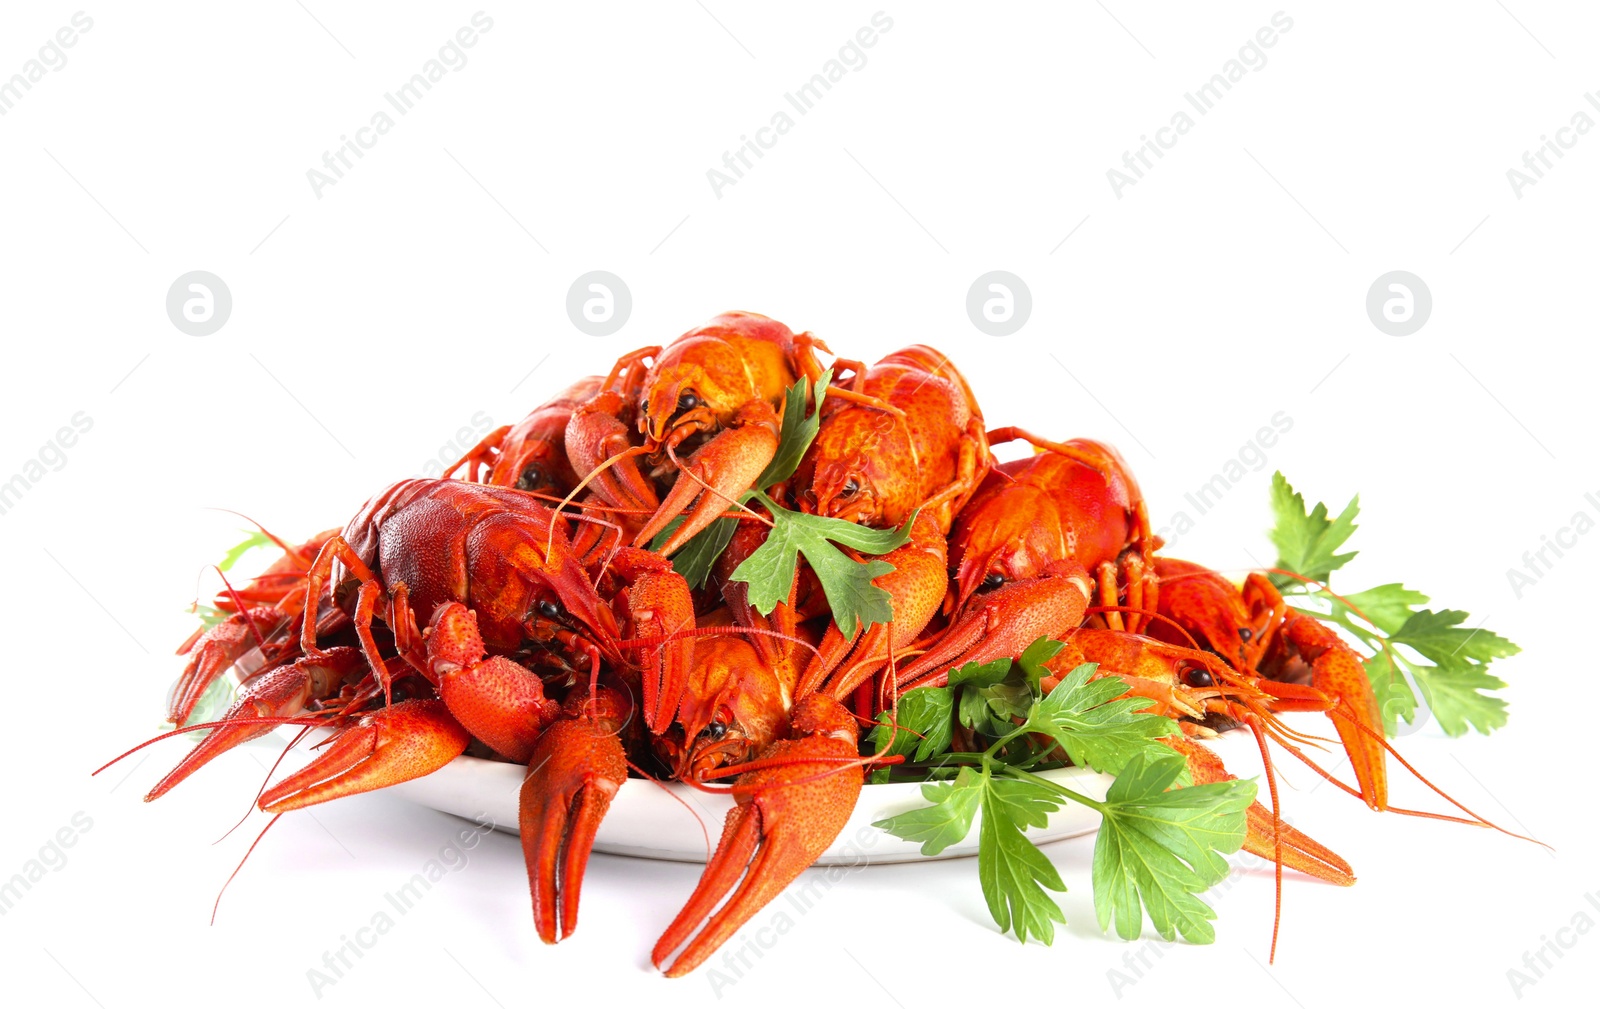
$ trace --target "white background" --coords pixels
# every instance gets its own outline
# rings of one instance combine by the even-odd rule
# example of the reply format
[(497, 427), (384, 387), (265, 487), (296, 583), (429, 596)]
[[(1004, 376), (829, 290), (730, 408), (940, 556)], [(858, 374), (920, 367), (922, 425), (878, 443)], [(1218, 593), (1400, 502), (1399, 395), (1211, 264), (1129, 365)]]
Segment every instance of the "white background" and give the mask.
[[(80, 810), (94, 825), (0, 922), (0, 979), (58, 1004), (296, 1004), (318, 1000), (306, 976), (448, 840), (457, 821), (377, 794), (286, 817), (261, 845), (208, 928), (212, 899), (263, 818), (211, 846), (250, 804), (270, 749), (233, 754), (153, 806), (138, 799), (184, 749), (174, 741), (91, 780), (91, 768), (154, 731), (205, 565), (239, 537), (233, 507), (292, 537), (343, 522), (374, 489), (436, 463), (478, 411), (507, 424), (572, 380), (731, 307), (762, 311), (867, 361), (911, 341), (945, 349), (972, 380), (990, 421), (1119, 444), (1162, 525), (1280, 409), (1294, 428), (1172, 551), (1232, 571), (1266, 560), (1270, 471), (1280, 467), (1314, 501), (1362, 496), (1361, 557), (1335, 580), (1349, 589), (1401, 578), (1525, 646), (1496, 670), (1510, 681), (1511, 725), (1491, 738), (1445, 739), (1432, 725), (1400, 742), (1415, 763), (1471, 807), (1555, 845), (1556, 854), (1485, 831), (1377, 814), (1287, 765), (1286, 812), (1353, 862), (1361, 881), (1349, 891), (1290, 878), (1278, 964), (1266, 969), (1272, 880), (1257, 864), (1216, 895), (1218, 943), (1164, 946), (1132, 988), (1112, 984), (1130, 947), (1094, 927), (1085, 838), (1047, 849), (1071, 889), (1055, 947), (1021, 947), (992, 928), (970, 860), (855, 872), (719, 993), (707, 972), (668, 983), (648, 966), (648, 950), (697, 878), (692, 866), (595, 857), (577, 936), (554, 949), (536, 942), (516, 840), (491, 837), (331, 989), (324, 1004), (434, 1001), (563, 1004), (596, 995), (648, 1005), (814, 1001), (911, 1006), (976, 996), (1104, 1002), (1340, 1005), (1382, 993), (1472, 1005), (1518, 1001), (1506, 972), (1581, 912), (1600, 880), (1592, 835), (1592, 568), (1600, 536), (1587, 535), (1518, 599), (1506, 574), (1600, 495), (1592, 421), (1594, 200), (1600, 133), (1590, 133), (1519, 199), (1505, 173), (1582, 108), (1595, 86), (1595, 12), (1526, 0), (1417, 7), (1286, 8), (1294, 28), (1120, 200), (1105, 175), (1272, 19), (1274, 4), (890, 6), (893, 28), (738, 184), (715, 195), (705, 176), (880, 9), (851, 3), (759, 10), (720, 0), (566, 9), (489, 8), (493, 30), (336, 185), (315, 196), (306, 175), (471, 18), (477, 5), (281, 2), (250, 6), (120, 4), (86, 11), (94, 26), (0, 121), (4, 379), (0, 480), (22, 470), (77, 410), (94, 426), (0, 521), (9, 730), (1, 739), (0, 877), (17, 871)], [(632, 289), (633, 317), (614, 337), (581, 336), (564, 312), (567, 286), (593, 268), (616, 272)], [(163, 310), (172, 280), (196, 268), (219, 274), (233, 291), (233, 317), (211, 337), (179, 333)], [(1419, 274), (1433, 292), (1433, 317), (1411, 337), (1380, 334), (1363, 307), (1372, 280), (1395, 268)], [(982, 336), (963, 308), (973, 278), (1001, 268), (1030, 285), (1034, 314), (1016, 336)], [(0, 77), (16, 73), (78, 8), (50, 1), (0, 12)], [(1556, 1006), (1593, 991), (1600, 936), (1586, 934), (1521, 1000)], [(1396, 769), (1395, 803), (1440, 807)], [(1259, 773), (1247, 740), (1225, 750), (1235, 771)]]

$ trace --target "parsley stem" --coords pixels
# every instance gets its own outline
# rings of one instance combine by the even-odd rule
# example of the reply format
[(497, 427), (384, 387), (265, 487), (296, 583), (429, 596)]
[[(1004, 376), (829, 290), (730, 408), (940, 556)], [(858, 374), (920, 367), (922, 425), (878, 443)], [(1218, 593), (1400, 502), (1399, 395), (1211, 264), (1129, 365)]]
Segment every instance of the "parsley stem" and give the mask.
[(1012, 777), (1033, 782), (1076, 802), (1094, 809), (1104, 816), (1108, 813), (1109, 808), (1107, 804), (1093, 799), (1058, 784), (1035, 773), (1026, 771), (1019, 768), (988, 758), (992, 769), (997, 769), (1002, 773)]
[(985, 761), (994, 760), (999, 751), (1011, 742), (1025, 734), (1029, 730), (1026, 723), (999, 739), (981, 755)]

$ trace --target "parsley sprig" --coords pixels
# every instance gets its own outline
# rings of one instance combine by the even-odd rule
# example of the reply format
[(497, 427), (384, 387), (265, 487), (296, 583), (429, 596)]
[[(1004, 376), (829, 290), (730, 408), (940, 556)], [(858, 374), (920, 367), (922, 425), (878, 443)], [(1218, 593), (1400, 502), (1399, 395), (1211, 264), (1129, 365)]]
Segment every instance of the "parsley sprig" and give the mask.
[[(230, 548), (216, 566), (220, 572), (227, 573), (247, 553), (258, 548), (276, 546), (275, 541), (259, 530), (248, 534), (246, 538)], [(233, 615), (214, 606), (196, 601), (191, 607), (191, 611), (199, 617), (203, 629), (210, 629)]]
[[(803, 377), (786, 392), (778, 451), (752, 488), (739, 496), (739, 505), (758, 504), (770, 518), (772, 527), (765, 542), (736, 568), (729, 578), (747, 583), (750, 602), (761, 613), (768, 614), (789, 595), (799, 557), (803, 556), (820, 582), (836, 623), (846, 636), (853, 636), (859, 627), (892, 620), (891, 595), (872, 581), (895, 570), (882, 560), (858, 560), (843, 552), (841, 545), (864, 555), (882, 555), (908, 543), (915, 514), (899, 529), (877, 530), (839, 519), (810, 515), (782, 508), (763, 491), (791, 477), (819, 430), (822, 405), (832, 373), (830, 369), (818, 377), (811, 413), (805, 407), (812, 398), (809, 381)], [(715, 562), (731, 540), (739, 519), (724, 515), (694, 537), (672, 556), (673, 567), (695, 588), (703, 586)], [(651, 545), (658, 548), (682, 522), (675, 519)]]
[[(1046, 826), (1048, 815), (1070, 800), (1091, 807), (1103, 816), (1092, 868), (1097, 918), (1126, 939), (1140, 935), (1146, 915), (1158, 933), (1169, 940), (1178, 934), (1195, 943), (1212, 942), (1214, 913), (1197, 895), (1227, 875), (1226, 855), (1238, 849), (1245, 835), (1245, 810), (1254, 799), (1255, 784), (1246, 780), (1191, 786), (1185, 759), (1159, 741), (1179, 731), (1173, 720), (1140, 712), (1150, 701), (1125, 695), (1128, 684), (1116, 676), (1095, 677), (1094, 664), (1080, 664), (1045, 694), (1041, 683), (1062, 643), (1040, 638), (1019, 657), (951, 669), (947, 686), (908, 690), (893, 717), (885, 712), (870, 739), (877, 752), (906, 757), (903, 766), (874, 772), (876, 781), (907, 773), (936, 778), (921, 787), (928, 804), (874, 824), (899, 837), (920, 843), (923, 855), (936, 855), (969, 835), (977, 819), (979, 878), (989, 911), (1002, 931), (1050, 944), (1065, 915), (1050, 893), (1067, 889), (1055, 867), (1027, 836), (1026, 830)], [(1069, 762), (1118, 775), (1103, 801), (1078, 793), (1037, 773)]]
[[(230, 674), (218, 677), (204, 692), (196, 704), (190, 718), (190, 723), (199, 724), (217, 720), (230, 708), (236, 697), (239, 684)], [(230, 547), (216, 566), (219, 571), (226, 573), (246, 554), (258, 548), (276, 546), (275, 541), (259, 530), (248, 534), (245, 539)], [(209, 630), (234, 615), (211, 605), (195, 601), (190, 610), (198, 616), (203, 630)], [(198, 730), (185, 737), (194, 740), (204, 738), (212, 730)], [(172, 723), (163, 723), (161, 727), (164, 731), (173, 727)]]
[(1303, 498), (1279, 472), (1273, 476), (1272, 501), (1276, 522), (1270, 537), (1278, 550), (1277, 568), (1301, 575), (1311, 583), (1281, 574), (1271, 576), (1295, 610), (1338, 626), (1366, 648), (1365, 666), (1390, 736), (1395, 735), (1400, 721), (1416, 723), (1418, 692), (1447, 735), (1460, 736), (1471, 726), (1484, 735), (1505, 724), (1507, 703), (1491, 693), (1507, 686), (1505, 682), (1487, 671), (1491, 661), (1519, 653), (1520, 647), (1487, 628), (1464, 626), (1470, 614), (1460, 610), (1423, 608), (1431, 598), (1398, 582), (1383, 584), (1359, 592), (1334, 594), (1328, 587), (1329, 575), (1356, 557), (1356, 551), (1340, 552), (1356, 528), (1360, 497), (1353, 498), (1338, 516), (1330, 518), (1327, 506), (1320, 502), (1308, 511)]

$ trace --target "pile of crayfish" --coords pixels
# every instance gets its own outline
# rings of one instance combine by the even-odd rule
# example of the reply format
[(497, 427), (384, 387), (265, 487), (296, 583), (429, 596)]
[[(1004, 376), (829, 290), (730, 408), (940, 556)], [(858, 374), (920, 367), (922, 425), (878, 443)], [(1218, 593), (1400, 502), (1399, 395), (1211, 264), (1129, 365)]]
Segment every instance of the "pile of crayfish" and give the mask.
[[(1198, 564), (1162, 556), (1136, 481), (1115, 449), (1087, 439), (1054, 441), (1015, 427), (988, 428), (971, 387), (943, 353), (915, 344), (870, 365), (837, 357), (820, 341), (758, 314), (722, 314), (665, 346), (638, 349), (482, 441), (440, 479), (409, 479), (380, 490), (344, 525), (292, 546), (248, 585), (227, 586), (214, 602), (224, 619), (190, 638), (168, 717), (180, 730), (212, 729), (145, 797), (155, 800), (227, 750), (285, 724), (337, 733), (313, 761), (262, 791), (258, 808), (274, 815), (431, 774), (471, 748), (529, 767), (520, 795), (520, 827), (538, 935), (551, 944), (573, 933), (588, 854), (614, 795), (628, 776), (730, 786), (736, 802), (698, 886), (656, 945), (651, 960), (672, 977), (691, 971), (830, 847), (850, 815), (876, 756), (863, 733), (912, 688), (942, 685), (955, 667), (1017, 655), (1041, 637), (1067, 643), (1050, 664), (1061, 673), (1090, 662), (1184, 727), (1172, 740), (1198, 784), (1232, 778), (1201, 740), (1239, 724), (1305, 758), (1278, 712), (1325, 712), (1350, 759), (1360, 800), (1388, 808), (1384, 726), (1359, 655), (1322, 622), (1290, 609), (1268, 578), (1253, 573), (1240, 585)], [(767, 542), (777, 510), (834, 520), (830, 537), (869, 563), (844, 529), (899, 530), (898, 544), (871, 562), (872, 584), (889, 598), (893, 619), (868, 621), (842, 611), (810, 564), (797, 564), (785, 597), (765, 607), (733, 572)], [(1244, 848), (1285, 867), (1346, 886), (1355, 880), (1343, 858), (1280, 820), (1275, 802), (1250, 807)], [(248, 656), (253, 670), (220, 720), (191, 725), (201, 695)], [(785, 461), (789, 415), (815, 425), (808, 445)], [(1020, 440), (1035, 450), (1018, 461), (997, 462), (991, 447)], [(696, 585), (683, 575), (684, 553), (702, 553)]]

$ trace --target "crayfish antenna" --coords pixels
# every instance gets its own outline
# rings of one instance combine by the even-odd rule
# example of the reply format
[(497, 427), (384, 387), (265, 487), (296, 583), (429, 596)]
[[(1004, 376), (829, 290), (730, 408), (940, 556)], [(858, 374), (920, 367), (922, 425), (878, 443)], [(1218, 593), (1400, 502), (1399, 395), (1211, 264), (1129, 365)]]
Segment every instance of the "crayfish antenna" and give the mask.
[[(1425, 777), (1395, 751), (1391, 744), (1384, 740), (1381, 746), (1416, 778), (1436, 793), (1470, 815), (1466, 817), (1387, 805), (1380, 811), (1415, 817), (1489, 828), (1517, 839), (1531, 842), (1549, 848), (1548, 844), (1537, 839), (1506, 830), (1469, 809), (1440, 789)], [(1274, 739), (1315, 773), (1351, 796), (1366, 801), (1360, 790), (1346, 783), (1320, 765), (1297, 747), (1281, 738)]]
[(1475, 822), (1511, 837), (1537, 844), (1552, 850), (1551, 846), (1534, 838), (1512, 832), (1481, 816), (1435, 785), (1404, 758), (1382, 734), (1357, 721), (1357, 727), (1370, 735), (1398, 762), (1419, 781), (1447, 801), (1470, 816), (1473, 820), (1465, 821), (1444, 815), (1390, 808), (1394, 812), (1411, 815), (1462, 822)]
[(244, 856), (220, 889), (214, 902), (213, 912), (209, 923), (214, 925), (220, 902), (227, 888), (242, 869), (245, 863), (270, 828), (284, 815), (280, 813), (273, 816), (251, 844)]
[(705, 861), (709, 862), (712, 856), (712, 847), (704, 820), (688, 802), (674, 791), (667, 783), (648, 773), (631, 760), (626, 760), (627, 767), (642, 779), (649, 781), (658, 787), (692, 815), (702, 830), (705, 850)]
[(1266, 738), (1255, 719), (1249, 719), (1249, 724), (1263, 760), (1269, 790), (1273, 851), (1275, 894), (1274, 923), (1269, 953), (1269, 964), (1274, 963), (1281, 924), (1284, 858), (1278, 789)]
[(274, 774), (287, 756), (315, 726), (304, 726), (280, 752), (273, 764), (268, 770), (256, 795), (251, 801), (242, 817), (226, 832), (212, 844), (217, 844), (226, 839), (245, 822), (256, 808), (256, 804), (265, 792)]
[(212, 730), (232, 725), (256, 724), (271, 727), (287, 724), (304, 725), (315, 725), (323, 723), (321, 719), (308, 717), (275, 717), (223, 719), (210, 722), (196, 723), (165, 731), (132, 747), (108, 761), (90, 773), (95, 776), (130, 756), (152, 745), (170, 738), (195, 732)]

